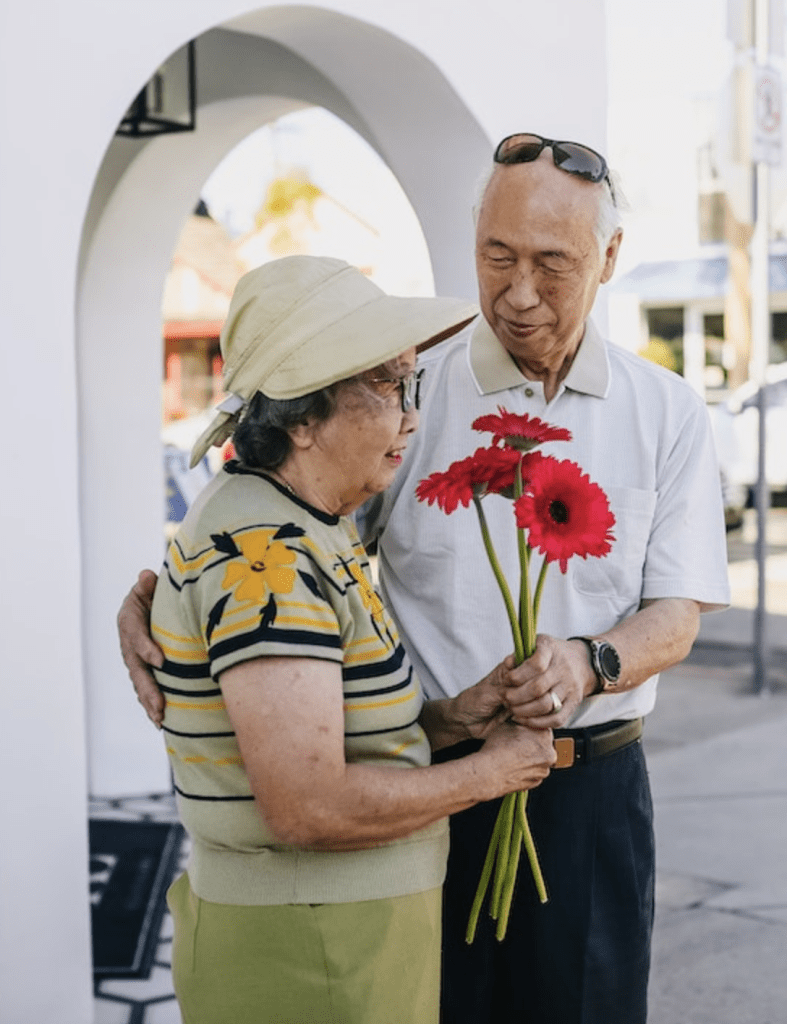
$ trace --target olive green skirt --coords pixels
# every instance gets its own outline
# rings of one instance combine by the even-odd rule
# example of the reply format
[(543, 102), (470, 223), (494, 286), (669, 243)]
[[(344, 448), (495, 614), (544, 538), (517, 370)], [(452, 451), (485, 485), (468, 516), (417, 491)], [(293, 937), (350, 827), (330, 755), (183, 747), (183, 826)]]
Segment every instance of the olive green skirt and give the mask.
[(344, 904), (243, 906), (208, 903), (193, 894), (185, 873), (171, 886), (167, 898), (175, 923), (172, 957), (173, 980), (184, 1024), (412, 1024), (438, 1024), (441, 933), (441, 889), (412, 895)]

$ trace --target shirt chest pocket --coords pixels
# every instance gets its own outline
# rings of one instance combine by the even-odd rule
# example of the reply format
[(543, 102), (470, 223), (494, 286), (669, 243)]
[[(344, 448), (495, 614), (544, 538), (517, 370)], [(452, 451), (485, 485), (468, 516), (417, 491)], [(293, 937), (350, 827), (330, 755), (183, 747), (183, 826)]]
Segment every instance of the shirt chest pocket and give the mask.
[(610, 553), (603, 557), (574, 558), (569, 563), (569, 572), (573, 572), (572, 585), (577, 592), (593, 597), (604, 598), (612, 603), (620, 612), (639, 605), (648, 546), (656, 504), (656, 492), (619, 487), (604, 487), (616, 521), (612, 531), (615, 538)]

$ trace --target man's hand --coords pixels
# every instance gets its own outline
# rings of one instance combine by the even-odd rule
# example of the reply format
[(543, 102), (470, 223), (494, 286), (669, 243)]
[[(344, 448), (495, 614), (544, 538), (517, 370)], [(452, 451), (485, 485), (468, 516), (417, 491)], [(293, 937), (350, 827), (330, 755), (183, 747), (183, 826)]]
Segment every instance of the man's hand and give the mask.
[(151, 721), (160, 729), (163, 721), (165, 701), (151, 671), (151, 666), (162, 667), (164, 660), (163, 653), (150, 637), (150, 612), (157, 579), (156, 574), (149, 570), (143, 570), (139, 575), (137, 582), (124, 600), (118, 613), (117, 622), (121, 652), (139, 700)]
[[(546, 635), (538, 635), (535, 653), (518, 668), (513, 668), (513, 658), (507, 659), (503, 699), (515, 721), (540, 729), (564, 727), (580, 701), (594, 692), (597, 684), (585, 644), (580, 640), (562, 640)], [(642, 684), (652, 676), (678, 663), (687, 656), (699, 630), (700, 605), (693, 600), (674, 598), (645, 599), (637, 612), (603, 633), (603, 637), (614, 645), (621, 659), (622, 673), (616, 692), (624, 692)], [(562, 706), (555, 712), (551, 693), (555, 694)]]
[[(546, 635), (538, 635), (534, 654), (515, 669), (512, 658), (507, 659), (503, 692), (503, 699), (514, 721), (538, 729), (553, 729), (565, 726), (581, 700), (593, 692), (596, 680), (583, 642), (562, 640)], [(556, 712), (552, 694), (554, 693), (562, 706)]]

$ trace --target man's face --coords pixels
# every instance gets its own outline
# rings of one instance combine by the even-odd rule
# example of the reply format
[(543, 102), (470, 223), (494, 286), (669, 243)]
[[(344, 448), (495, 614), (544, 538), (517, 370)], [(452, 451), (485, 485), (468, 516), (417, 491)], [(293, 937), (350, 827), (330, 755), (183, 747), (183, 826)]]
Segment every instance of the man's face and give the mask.
[(594, 230), (597, 216), (599, 193), (606, 183), (592, 184), (555, 168), (550, 150), (545, 150), (535, 162), (497, 167), (489, 183), (478, 218), (476, 234), (476, 260), (481, 309), (499, 340), (521, 367), (547, 365), (557, 367), (576, 350), (599, 285), (611, 278), (622, 234), (615, 234), (602, 259)]

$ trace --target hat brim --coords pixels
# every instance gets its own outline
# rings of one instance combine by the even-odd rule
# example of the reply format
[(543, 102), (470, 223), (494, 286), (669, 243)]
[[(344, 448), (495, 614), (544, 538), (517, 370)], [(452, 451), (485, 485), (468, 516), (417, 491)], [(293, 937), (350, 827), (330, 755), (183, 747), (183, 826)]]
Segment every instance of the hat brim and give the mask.
[(346, 316), (326, 326), (307, 343), (298, 347), (282, 361), (259, 389), (268, 397), (275, 399), (296, 398), (356, 375), (394, 358), (411, 348), (423, 351), (454, 335), (478, 315), (478, 306), (467, 301), (449, 298), (401, 297), (382, 295), (349, 312)]
[(465, 320), (453, 325), (420, 343), (415, 346), (419, 354), (452, 337), (475, 319), (479, 312), (477, 308), (472, 315), (468, 316)]
[[(406, 297), (388, 296), (348, 267), (341, 265), (338, 272), (323, 282), (324, 288), (315, 288), (301, 300), (297, 309), (286, 308), (286, 314), (267, 336), (244, 347), (243, 387), (232, 387), (240, 383), (237, 368), (229, 383), (229, 390), (248, 400), (257, 390), (275, 401), (297, 398), (352, 377), (397, 357), (412, 347), (423, 351), (454, 335), (478, 315), (479, 309), (474, 303), (453, 298)], [(190, 465), (195, 466), (213, 444), (222, 443), (233, 429), (235, 419), (221, 412), (193, 446)], [(271, 367), (268, 355), (276, 346), (275, 333), (282, 337), (292, 337), (295, 345)], [(344, 302), (344, 315), (336, 284), (339, 277), (350, 291)]]

